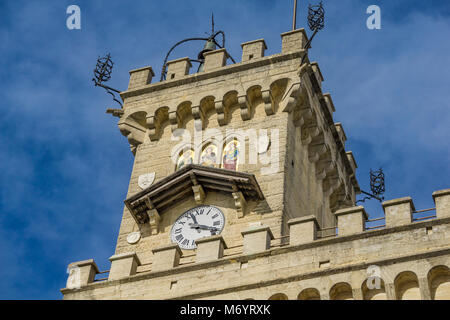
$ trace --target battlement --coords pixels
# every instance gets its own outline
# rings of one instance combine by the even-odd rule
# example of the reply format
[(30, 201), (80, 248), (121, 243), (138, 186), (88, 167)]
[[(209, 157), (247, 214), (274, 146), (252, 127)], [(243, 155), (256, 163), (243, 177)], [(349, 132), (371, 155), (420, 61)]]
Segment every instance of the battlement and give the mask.
[[(254, 107), (262, 100), (265, 105), (265, 111), (268, 116), (276, 113), (280, 104), (287, 104), (288, 92), (292, 86), (299, 83), (298, 71), (301, 59), (306, 52), (303, 48), (307, 41), (307, 36), (304, 28), (281, 34), (282, 42), (281, 53), (265, 57), (264, 53), (267, 48), (264, 38), (242, 43), (242, 62), (226, 65), (228, 54), (225, 48), (205, 53), (204, 72), (190, 74), (191, 64), (188, 57), (167, 61), (167, 80), (151, 84), (154, 73), (150, 66), (130, 71), (130, 79), (128, 90), (120, 93), (123, 100), (124, 114), (119, 122), (120, 131), (130, 140), (130, 145), (134, 148), (145, 141), (147, 134), (152, 141), (159, 139), (165, 122), (169, 121), (172, 131), (183, 126), (192, 114), (197, 122), (197, 130), (206, 128), (210, 110), (215, 111), (219, 125), (223, 126), (229, 123), (229, 111), (236, 103), (240, 107), (242, 120), (246, 121), (252, 119)], [(315, 79), (314, 86), (320, 88), (323, 77), (317, 63), (311, 63), (310, 67)]]
[[(185, 299), (206, 298), (229, 299), (266, 299), (280, 293), (291, 299), (301, 299), (311, 292), (322, 299), (338, 299), (342, 294), (354, 299), (404, 299), (408, 298), (430, 299), (450, 297), (447, 287), (450, 283), (450, 247), (447, 240), (450, 229), (450, 188), (432, 193), (436, 208), (417, 211), (410, 197), (387, 201), (382, 204), (385, 216), (381, 218), (370, 220), (363, 206), (344, 209), (336, 211), (337, 223), (336, 227), (321, 229), (315, 216), (306, 216), (289, 221), (289, 236), (275, 239), (270, 228), (263, 225), (250, 225), (247, 230), (242, 230), (242, 246), (228, 247), (221, 235), (200, 240), (194, 254), (183, 256), (177, 245), (171, 245), (153, 249), (153, 263), (141, 265), (138, 256), (132, 252), (111, 257), (111, 268), (108, 281), (95, 281), (92, 275), (100, 273), (92, 259), (70, 264), (80, 268), (81, 280), (80, 286), (61, 289), (67, 299), (87, 296), (99, 298), (120, 280), (121, 290), (112, 295), (116, 298), (129, 298), (144, 297), (152, 299), (180, 298)], [(368, 269), (377, 267), (382, 286), (373, 291), (367, 288)], [(367, 228), (369, 223), (385, 220), (385, 224)], [(216, 283), (218, 278), (227, 278), (228, 282)], [(143, 285), (137, 288), (132, 284), (143, 280)], [(420, 216), (429, 211), (435, 211), (435, 215)], [(159, 285), (163, 289), (154, 293), (154, 288)], [(69, 277), (68, 284), (74, 283)], [(167, 286), (160, 285), (167, 282)]]

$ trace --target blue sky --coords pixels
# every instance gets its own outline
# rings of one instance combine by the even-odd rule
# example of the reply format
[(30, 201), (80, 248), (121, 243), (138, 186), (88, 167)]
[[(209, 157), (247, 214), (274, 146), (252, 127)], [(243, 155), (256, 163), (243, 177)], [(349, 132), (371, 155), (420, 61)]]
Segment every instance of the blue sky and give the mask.
[[(293, 0), (264, 1), (260, 0), (132, 1), (10, 1), (0, 1), (0, 82), (1, 86), (0, 153), (0, 299), (61, 299), (59, 289), (65, 286), (67, 264), (73, 261), (94, 258), (102, 271), (110, 268), (108, 258), (113, 254), (133, 160), (128, 144), (116, 126), (117, 119), (105, 113), (105, 108), (115, 106), (109, 96), (91, 83), (96, 57), (110, 51), (115, 64), (110, 85), (123, 90), (128, 86), (128, 70), (151, 65), (159, 77), (165, 54), (174, 43), (187, 37), (202, 36), (210, 30), (210, 14), (214, 11), (216, 28), (226, 31), (227, 49), (235, 59), (240, 60), (240, 43), (264, 37), (268, 46), (267, 55), (281, 52), (280, 34), (291, 29)], [(326, 10), (326, 27), (315, 39), (310, 54), (311, 59), (318, 62), (324, 76), (323, 90), (331, 93), (336, 107), (335, 122), (342, 122), (348, 138), (347, 149), (354, 152), (358, 165), (358, 180), (363, 189), (368, 190), (368, 170), (382, 166), (387, 176), (387, 199), (412, 196), (417, 209), (433, 208), (432, 191), (450, 188), (450, 73), (450, 3), (446, 1), (425, 1), (401, 0), (391, 1), (323, 0)], [(380, 5), (382, 15), (382, 30), (366, 29), (366, 8), (372, 4)], [(67, 30), (66, 25), (66, 7), (75, 3), (81, 7), (81, 30)], [(203, 44), (195, 43), (176, 50), (171, 59), (196, 54)], [(298, 27), (306, 26), (306, 1), (299, 0)], [(382, 214), (381, 205), (373, 201), (365, 205), (372, 218)]]

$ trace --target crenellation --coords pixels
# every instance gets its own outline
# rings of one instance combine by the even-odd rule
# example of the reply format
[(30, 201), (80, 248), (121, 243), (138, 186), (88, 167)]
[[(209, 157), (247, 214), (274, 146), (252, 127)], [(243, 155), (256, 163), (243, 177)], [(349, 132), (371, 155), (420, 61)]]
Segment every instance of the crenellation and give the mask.
[(192, 65), (189, 58), (188, 57), (184, 57), (179, 59), (173, 60), (167, 62), (167, 80), (179, 79), (189, 74), (189, 71), (192, 66)]
[(410, 196), (402, 198), (386, 201), (382, 203), (383, 209), (385, 213), (386, 221), (386, 227), (397, 226), (407, 224), (412, 222), (413, 218), (412, 214), (415, 209), (413, 202)]
[(282, 42), (282, 53), (290, 53), (296, 51), (303, 50), (308, 40), (308, 38), (305, 29), (301, 28), (302, 29), (297, 29), (292, 31), (286, 32), (281, 34)]
[(260, 39), (256, 40), (247, 42), (241, 44), (242, 52), (242, 60), (240, 61), (245, 62), (253, 59), (257, 59), (265, 56), (264, 55), (265, 50), (267, 50), (267, 46), (264, 40), (265, 39)]

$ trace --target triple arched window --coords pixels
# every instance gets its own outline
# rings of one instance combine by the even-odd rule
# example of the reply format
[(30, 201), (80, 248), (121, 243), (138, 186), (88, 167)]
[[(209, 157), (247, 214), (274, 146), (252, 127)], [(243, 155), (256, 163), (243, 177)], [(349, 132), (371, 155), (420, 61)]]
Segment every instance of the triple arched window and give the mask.
[(239, 162), (240, 150), (240, 141), (234, 138), (227, 141), (221, 148), (216, 143), (209, 143), (204, 146), (197, 158), (193, 149), (185, 149), (181, 151), (178, 157), (176, 168), (177, 171), (188, 164), (197, 163), (204, 166), (217, 168), (221, 168), (229, 170), (237, 171)]

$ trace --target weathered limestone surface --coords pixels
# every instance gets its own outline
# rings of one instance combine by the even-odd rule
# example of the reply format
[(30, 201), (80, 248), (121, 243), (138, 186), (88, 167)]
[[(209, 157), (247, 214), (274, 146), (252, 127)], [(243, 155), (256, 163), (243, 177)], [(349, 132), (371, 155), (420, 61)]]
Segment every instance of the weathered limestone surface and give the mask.
[[(64, 299), (245, 299), (267, 299), (277, 293), (283, 293), (290, 299), (297, 299), (304, 290), (311, 288), (318, 290), (321, 299), (339, 298), (346, 295), (345, 290), (336, 294), (334, 285), (344, 283), (360, 295), (353, 298), (378, 299), (401, 299), (412, 298), (423, 299), (433, 297), (450, 299), (447, 288), (450, 284), (449, 270), (450, 260), (450, 217), (350, 235), (324, 239), (298, 245), (288, 245), (253, 254), (238, 253), (229, 255), (225, 252), (224, 257), (203, 262), (181, 264), (175, 268), (159, 271), (145, 271), (119, 281), (106, 281), (88, 284), (80, 289), (63, 289)], [(370, 275), (369, 268), (374, 266), (379, 268), (379, 275), (382, 280), (382, 289), (377, 291), (367, 290), (367, 280)], [(178, 281), (175, 291), (170, 289), (171, 281)], [(430, 228), (434, 229), (432, 234), (426, 234)]]
[[(308, 57), (300, 67), (307, 38), (305, 30), (300, 29), (281, 34), (281, 53), (264, 57), (266, 45), (263, 39), (242, 43), (242, 62), (226, 65), (228, 56), (225, 48), (205, 53), (204, 72), (189, 74), (191, 66), (187, 58), (168, 61), (167, 80), (151, 84), (153, 69), (148, 67), (130, 71), (129, 89), (121, 93), (124, 112), (118, 123), (119, 130), (126, 137), (135, 158), (126, 199), (139, 192), (138, 179), (144, 173), (155, 172), (155, 184), (175, 172), (177, 159), (185, 149), (194, 151), (194, 164), (200, 163), (202, 151), (211, 143), (217, 146), (219, 157), (224, 146), (233, 139), (239, 140), (240, 161), (237, 170), (254, 175), (264, 197), (259, 200), (246, 199), (235, 184), (232, 191), (214, 192), (195, 183), (184, 191), (182, 200), (159, 212), (147, 198), (149, 222), (135, 220), (125, 205), (108, 281), (93, 281), (98, 270), (93, 262), (78, 263), (82, 274), (81, 288), (63, 288), (64, 299), (284, 299), (450, 299), (450, 229), (450, 189), (435, 192), (433, 196), (436, 206), (437, 219), (413, 223), (414, 206), (411, 197), (383, 202), (387, 228), (370, 231), (365, 230), (367, 215), (363, 207), (355, 207), (356, 196), (360, 191), (356, 176), (357, 165), (352, 152), (345, 150), (346, 135), (342, 123), (334, 123), (333, 114), (336, 110), (330, 95), (322, 92), (323, 75), (317, 63), (309, 63)], [(182, 250), (170, 240), (171, 227), (180, 214), (200, 204), (217, 206), (225, 215), (225, 226), (220, 236), (199, 240), (195, 251)], [(369, 288), (369, 270), (379, 271), (379, 288)], [(270, 142), (262, 152), (257, 135), (266, 131)], [(126, 237), (137, 230), (142, 236), (138, 243), (129, 244)], [(180, 129), (185, 129), (191, 138), (187, 142), (178, 135)], [(253, 155), (258, 155), (257, 161), (250, 161)]]

